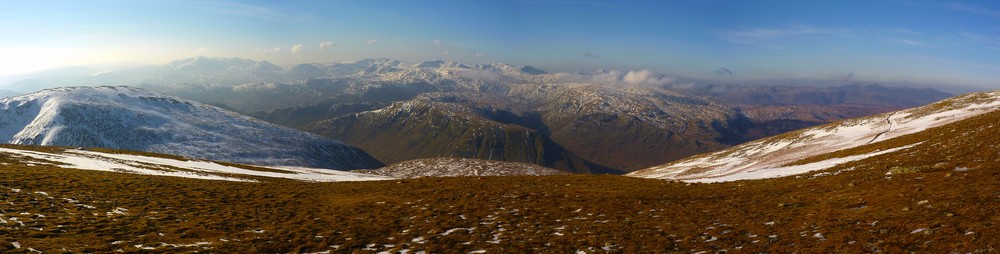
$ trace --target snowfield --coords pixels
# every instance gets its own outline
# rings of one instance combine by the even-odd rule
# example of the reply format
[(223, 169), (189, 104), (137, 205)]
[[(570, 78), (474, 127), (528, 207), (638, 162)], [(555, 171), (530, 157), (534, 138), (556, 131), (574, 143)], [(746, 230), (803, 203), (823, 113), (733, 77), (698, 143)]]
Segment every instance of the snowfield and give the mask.
[(1000, 109), (1000, 90), (995, 91), (969, 94), (945, 100), (926, 106), (814, 127), (755, 141), (720, 151), (696, 156), (662, 165), (633, 172), (627, 176), (697, 182), (713, 182), (780, 177), (798, 174), (829, 168), (840, 164), (886, 153), (904, 150), (912, 145), (865, 154), (855, 155), (802, 165), (786, 166), (801, 160), (815, 156), (883, 141), (944, 125)]
[[(385, 180), (393, 179), (389, 177), (333, 170), (293, 167), (254, 166), (245, 168), (236, 166), (230, 166), (208, 161), (194, 160), (182, 160), (138, 155), (106, 153), (73, 149), (66, 150), (60, 153), (54, 153), (8, 148), (0, 148), (0, 156), (8, 156), (21, 157), (21, 161), (25, 162), (31, 165), (47, 165), (73, 169), (92, 170), (147, 175), (152, 175), (214, 180), (252, 182), (258, 181), (240, 176), (256, 176), (291, 179), (304, 181), (325, 182)], [(250, 168), (260, 168), (268, 171), (256, 170)]]

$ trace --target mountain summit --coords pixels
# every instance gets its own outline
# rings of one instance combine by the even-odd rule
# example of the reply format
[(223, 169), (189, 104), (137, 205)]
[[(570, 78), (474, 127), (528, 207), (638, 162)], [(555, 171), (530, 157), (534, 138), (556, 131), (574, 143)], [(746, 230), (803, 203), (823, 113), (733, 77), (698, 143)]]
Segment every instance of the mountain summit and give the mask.
[(26, 95), (0, 99), (0, 141), (14, 144), (95, 147), (163, 153), (195, 158), (264, 165), (302, 166), (348, 170), (380, 167), (380, 163), (363, 151), (340, 142), (295, 130), (270, 124), (212, 106), (131, 87), (71, 87), (50, 89)]

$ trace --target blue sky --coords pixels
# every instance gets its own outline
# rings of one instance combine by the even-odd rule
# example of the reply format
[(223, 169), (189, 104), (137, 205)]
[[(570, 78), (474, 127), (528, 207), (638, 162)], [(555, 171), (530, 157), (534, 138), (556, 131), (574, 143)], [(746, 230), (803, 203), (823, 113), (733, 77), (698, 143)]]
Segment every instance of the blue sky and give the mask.
[[(710, 81), (742, 83), (764, 83), (776, 80), (861, 81), (1000, 88), (1000, 4), (995, 1), (668, 1), (583, 1), (561, 0), (476, 1), (146, 1), (121, 0), (105, 1), (16, 1), (0, 1), (0, 75), (64, 66), (119, 62), (159, 64), (194, 56), (242, 57), (288, 65), (305, 62), (335, 62), (381, 57), (412, 61), (443, 59), (471, 63), (499, 62), (533, 66), (552, 71), (588, 71), (598, 69), (633, 70), (647, 69), (660, 74)], [(727, 68), (732, 74), (721, 74), (720, 68)]]

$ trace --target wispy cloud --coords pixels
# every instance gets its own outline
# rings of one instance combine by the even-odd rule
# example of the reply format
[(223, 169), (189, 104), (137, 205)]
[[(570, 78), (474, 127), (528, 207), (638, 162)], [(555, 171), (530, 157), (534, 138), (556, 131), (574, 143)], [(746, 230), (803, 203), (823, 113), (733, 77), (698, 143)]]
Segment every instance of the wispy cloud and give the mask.
[(955, 2), (951, 3), (947, 3), (943, 5), (947, 7), (956, 10), (974, 14), (996, 17), (1000, 18), (1000, 10), (988, 8), (970, 4), (959, 2)]
[(290, 47), (289, 52), (293, 54), (298, 54), (296, 53), (302, 52), (303, 48), (302, 44), (297, 44)]
[(727, 30), (723, 31), (719, 34), (720, 38), (726, 41), (734, 43), (765, 43), (781, 41), (797, 38), (808, 37), (837, 36), (845, 36), (851, 32), (849, 30), (824, 28), (802, 25), (792, 25), (794, 26), (763, 28), (746, 28)]
[(917, 46), (924, 45), (924, 42), (919, 40), (909, 39), (895, 38), (889, 37), (886, 42), (889, 44), (897, 45), (912, 46)]
[(478, 52), (474, 54), (476, 57), (486, 57), (486, 54), (481, 52)]
[(892, 31), (899, 34), (912, 35), (923, 35), (923, 33), (907, 29), (899, 28), (895, 29)]
[(300, 14), (294, 14), (281, 11), (274, 8), (234, 1), (189, 1), (186, 3), (200, 7), (208, 11), (218, 13), (224, 15), (229, 15), (277, 21), (296, 21), (309, 19), (310, 15)]
[(324, 42), (321, 42), (318, 47), (320, 50), (327, 49), (325, 48), (336, 46), (333, 41), (328, 41)]
[(1000, 36), (983, 35), (985, 34), (962, 31), (957, 33), (963, 38), (970, 42), (995, 46), (1000, 46)]
[(601, 59), (602, 57), (599, 55), (592, 53), (588, 52), (584, 52), (586, 53), (583, 53), (583, 56), (587, 58)]
[(195, 52), (200, 53), (206, 52), (208, 50), (204, 47), (202, 47), (197, 49), (196, 48)]
[(451, 53), (452, 52), (445, 50), (447, 51), (442, 52), (443, 55), (450, 55)]
[(365, 39), (364, 42), (365, 44), (373, 46), (378, 44), (379, 42), (378, 40), (372, 39)]
[(280, 52), (282, 49), (279, 47), (276, 47), (272, 48), (255, 48), (254, 51), (258, 53), (273, 53)]

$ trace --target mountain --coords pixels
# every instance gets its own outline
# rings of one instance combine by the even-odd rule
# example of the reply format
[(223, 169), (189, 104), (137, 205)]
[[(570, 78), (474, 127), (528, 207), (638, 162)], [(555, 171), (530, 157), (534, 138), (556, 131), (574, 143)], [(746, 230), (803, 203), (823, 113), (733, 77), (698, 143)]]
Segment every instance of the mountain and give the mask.
[(569, 173), (564, 171), (542, 167), (534, 164), (461, 158), (430, 158), (412, 160), (395, 163), (378, 169), (366, 170), (355, 170), (354, 172), (400, 178), (437, 177), (476, 176), (530, 176), (553, 175), (564, 175)]
[(306, 129), (311, 132), (348, 142), (368, 151), (380, 160), (390, 163), (419, 158), (438, 157), (458, 157), (523, 162), (575, 172), (590, 173), (618, 173), (655, 165), (702, 152), (717, 150), (747, 140), (748, 129), (755, 127), (738, 112), (716, 101), (663, 89), (647, 87), (630, 87), (594, 84), (509, 85), (507, 93), (426, 93), (412, 100), (397, 102), (380, 109), (356, 113), (317, 122)]
[(263, 165), (301, 166), (338, 169), (376, 168), (382, 165), (363, 151), (337, 141), (260, 121), (212, 106), (131, 87), (72, 87), (45, 90), (31, 94), (0, 99), (0, 141), (13, 144), (97, 147), (171, 154), (194, 158)]
[[(955, 160), (952, 156), (965, 156), (962, 152), (951, 151), (935, 155), (926, 151), (942, 150), (942, 147), (956, 147), (955, 140), (964, 140), (971, 136), (989, 135), (993, 126), (989, 121), (978, 118), (996, 116), (1000, 110), (1000, 90), (991, 92), (976, 93), (955, 97), (925, 106), (867, 117), (848, 120), (796, 131), (747, 143), (716, 152), (704, 154), (630, 173), (630, 176), (688, 181), (711, 182), (766, 178), (793, 175), (824, 169), (872, 157), (884, 158), (885, 156), (904, 157), (903, 161), (897, 160), (888, 165), (908, 164), (921, 159), (901, 155), (927, 154), (941, 159), (932, 163), (959, 164), (970, 164), (975, 162)], [(989, 146), (982, 143), (983, 139), (979, 139), (979, 143), (961, 148), (970, 152)], [(969, 126), (969, 121), (973, 121), (979, 125)], [(920, 165), (929, 167), (934, 165)]]
[(622, 173), (584, 160), (555, 143), (540, 131), (527, 127), (539, 122), (537, 115), (520, 108), (506, 98), (477, 93), (428, 93), (410, 101), (397, 102), (380, 109), (356, 113), (317, 122), (306, 129), (312, 132), (354, 144), (367, 151), (380, 160), (390, 163), (422, 158), (457, 157), (532, 163), (580, 173)]
[(747, 129), (741, 115), (729, 107), (713, 100), (659, 88), (632, 86), (620, 86), (597, 84), (550, 84), (542, 85), (528, 84), (513, 86), (508, 94), (517, 104), (528, 105), (539, 114), (543, 130), (556, 142), (570, 151), (596, 163), (625, 171), (630, 171), (707, 151), (720, 149), (746, 140), (739, 135)]

